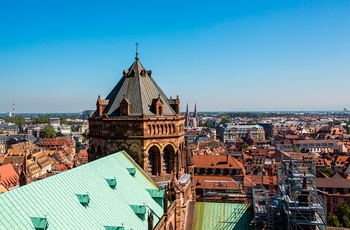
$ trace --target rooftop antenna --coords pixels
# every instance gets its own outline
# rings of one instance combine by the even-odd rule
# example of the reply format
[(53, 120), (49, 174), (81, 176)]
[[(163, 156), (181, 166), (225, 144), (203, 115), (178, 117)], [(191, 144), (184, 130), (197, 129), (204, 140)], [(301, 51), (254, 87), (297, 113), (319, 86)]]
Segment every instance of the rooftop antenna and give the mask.
[(15, 117), (15, 100), (13, 98), (13, 112), (12, 116)]
[(135, 45), (136, 47), (136, 55), (135, 59), (138, 60), (138, 48), (139, 44), (137, 41)]

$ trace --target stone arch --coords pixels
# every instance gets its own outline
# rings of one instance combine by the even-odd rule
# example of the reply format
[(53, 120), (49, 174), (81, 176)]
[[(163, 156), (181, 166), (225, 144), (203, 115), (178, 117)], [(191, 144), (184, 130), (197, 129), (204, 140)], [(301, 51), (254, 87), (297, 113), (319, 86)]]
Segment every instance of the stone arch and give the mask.
[(162, 161), (163, 165), (163, 173), (171, 173), (172, 171), (175, 167), (175, 160), (176, 162), (175, 153), (175, 147), (171, 144), (170, 143), (166, 145), (163, 150), (163, 157)]
[(143, 158), (142, 154), (141, 147), (138, 143), (132, 143), (129, 148), (128, 154), (143, 168)]
[(153, 145), (149, 147), (147, 152), (148, 154), (148, 173), (152, 175), (159, 175), (161, 171), (161, 166), (160, 162), (161, 158), (160, 154), (160, 150), (159, 146), (155, 145)]
[(90, 149), (90, 153), (91, 155), (95, 155), (96, 153), (96, 151), (94, 143), (92, 143), (89, 148)]
[(103, 152), (102, 149), (101, 145), (98, 145), (97, 147), (96, 154), (96, 158), (98, 158), (102, 157)]

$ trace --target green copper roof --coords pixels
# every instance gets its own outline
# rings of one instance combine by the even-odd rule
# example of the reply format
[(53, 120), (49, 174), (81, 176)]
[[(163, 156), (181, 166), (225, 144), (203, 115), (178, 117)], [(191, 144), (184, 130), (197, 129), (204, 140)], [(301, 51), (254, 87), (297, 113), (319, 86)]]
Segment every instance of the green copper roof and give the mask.
[(77, 197), (80, 203), (85, 207), (87, 207), (89, 203), (90, 199), (88, 194), (76, 194)]
[(34, 217), (30, 217), (33, 224), (34, 229), (39, 230), (45, 230), (47, 227), (47, 218)]
[[(66, 172), (17, 188), (6, 193), (0, 194), (0, 229), (35, 229), (31, 217), (47, 217), (48, 230), (55, 229), (99, 229), (104, 230), (108, 227), (115, 227), (122, 226), (126, 229), (142, 230), (148, 228), (147, 215), (151, 210), (155, 213), (154, 218), (154, 225), (156, 225), (163, 213), (163, 208), (152, 197), (146, 189), (159, 189), (140, 167), (128, 156), (126, 152), (121, 151), (70, 170)], [(142, 205), (145, 210), (145, 220), (139, 218), (131, 207), (131, 205)], [(76, 194), (88, 195), (90, 200), (88, 206), (84, 207), (80, 202)], [(106, 178), (116, 178), (118, 185), (113, 190), (106, 181)], [(134, 168), (137, 173), (133, 176), (128, 172), (127, 168)]]
[(107, 182), (109, 186), (113, 189), (115, 189), (115, 188), (117, 184), (116, 178), (112, 178), (114, 179), (106, 179)]
[(151, 196), (157, 203), (163, 207), (163, 203), (164, 191), (163, 189), (147, 189), (148, 192)]
[(105, 228), (105, 230), (124, 230), (124, 227), (118, 226), (104, 226)]
[(127, 168), (127, 169), (130, 174), (130, 175), (134, 176), (136, 173), (136, 169), (134, 168)]
[(252, 217), (252, 213), (249, 208), (249, 205), (243, 204), (229, 203), (207, 202), (195, 202), (195, 208), (194, 213), (195, 215), (193, 224), (192, 229), (196, 230), (209, 229), (217, 230), (226, 229), (252, 229), (251, 223)]

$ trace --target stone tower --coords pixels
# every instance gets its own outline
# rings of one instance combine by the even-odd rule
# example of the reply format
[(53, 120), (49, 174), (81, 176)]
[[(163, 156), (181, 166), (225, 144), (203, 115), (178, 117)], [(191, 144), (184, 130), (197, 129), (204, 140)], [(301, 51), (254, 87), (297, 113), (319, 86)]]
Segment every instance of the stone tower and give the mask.
[(156, 181), (171, 179), (171, 173), (175, 172), (178, 179), (185, 172), (186, 164), (186, 154), (184, 148), (184, 116), (180, 115), (180, 101), (177, 96), (176, 99), (168, 98), (157, 84), (152, 77), (152, 71), (146, 70), (140, 62), (136, 52), (136, 57), (134, 62), (129, 69), (123, 71), (123, 76), (104, 100), (99, 95), (96, 104), (96, 111), (89, 117), (89, 140), (90, 144), (89, 155), (89, 161), (94, 160), (106, 155), (122, 150), (126, 150), (131, 157)]

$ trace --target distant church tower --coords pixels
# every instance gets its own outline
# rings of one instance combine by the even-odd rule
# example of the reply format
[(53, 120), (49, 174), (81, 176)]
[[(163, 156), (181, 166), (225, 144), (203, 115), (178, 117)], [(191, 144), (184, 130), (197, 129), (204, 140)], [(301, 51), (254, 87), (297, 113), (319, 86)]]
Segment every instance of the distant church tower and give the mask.
[(179, 178), (185, 172), (186, 166), (186, 152), (184, 146), (184, 116), (180, 114), (180, 100), (177, 96), (176, 99), (168, 98), (157, 84), (152, 77), (152, 71), (146, 70), (140, 62), (136, 50), (136, 57), (134, 62), (128, 70), (124, 70), (122, 77), (105, 99), (101, 99), (99, 95), (96, 104), (96, 110), (89, 119), (89, 140), (90, 144), (89, 153), (89, 161), (97, 159), (106, 155), (114, 153), (121, 150), (126, 150), (131, 157), (156, 181), (171, 179), (171, 173), (174, 171)]
[(188, 104), (187, 102), (185, 117), (185, 127), (191, 126), (190, 125), (190, 114), (188, 108)]
[(193, 117), (191, 117), (188, 109), (188, 103), (187, 103), (185, 115), (185, 127), (193, 127), (193, 128), (197, 127), (199, 123), (197, 122), (199, 122), (197, 109), (196, 106), (196, 102), (195, 105), (194, 110)]

